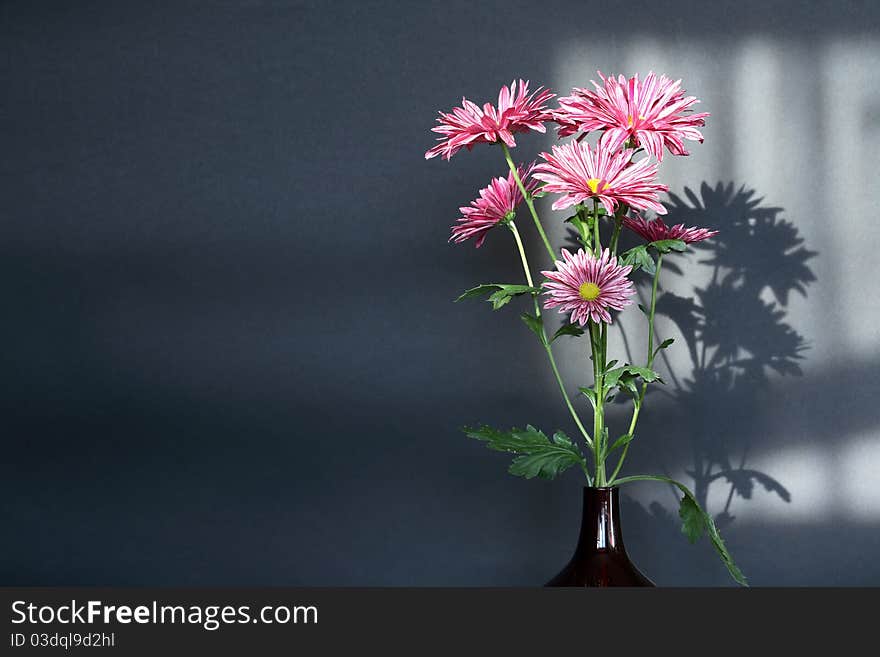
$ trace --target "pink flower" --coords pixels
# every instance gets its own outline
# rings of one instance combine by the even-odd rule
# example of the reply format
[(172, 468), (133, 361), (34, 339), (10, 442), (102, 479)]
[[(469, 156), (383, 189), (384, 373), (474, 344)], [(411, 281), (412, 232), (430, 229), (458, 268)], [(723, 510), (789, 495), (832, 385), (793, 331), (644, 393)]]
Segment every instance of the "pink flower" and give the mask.
[(514, 80), (509, 87), (503, 86), (499, 93), (497, 108), (486, 102), (481, 110), (475, 103), (463, 98), (461, 107), (456, 107), (449, 113), (439, 112), (438, 125), (431, 130), (444, 136), (438, 139), (439, 143), (425, 153), (426, 160), (441, 154), (447, 161), (464, 146), (470, 150), (476, 143), (494, 143), (500, 140), (510, 147), (515, 147), (514, 133), (534, 130), (542, 133), (546, 132), (543, 122), (551, 119), (551, 113), (545, 106), (555, 95), (548, 90), (539, 88), (529, 95), (528, 83), (520, 80), (518, 89)]
[(686, 244), (701, 241), (717, 235), (718, 231), (695, 227), (685, 228), (684, 224), (678, 224), (671, 227), (667, 226), (663, 220), (658, 218), (649, 221), (638, 215), (634, 218), (624, 217), (623, 226), (635, 232), (649, 242), (664, 240), (683, 240)]
[(697, 128), (704, 126), (708, 113), (691, 114), (690, 107), (699, 101), (693, 96), (685, 96), (679, 81), (674, 81), (662, 75), (658, 78), (652, 71), (642, 82), (637, 75), (628, 80), (623, 76), (605, 78), (599, 71), (604, 87), (591, 80), (595, 90), (575, 88), (572, 96), (560, 98), (560, 108), (553, 115), (559, 125), (559, 137), (581, 132), (605, 130), (600, 142), (609, 150), (617, 150), (629, 139), (658, 159), (662, 161), (664, 145), (673, 155), (688, 155), (682, 140), (703, 141), (703, 135)]
[[(478, 199), (471, 201), (470, 206), (458, 208), (463, 215), (453, 227), (450, 240), (459, 243), (476, 236), (475, 247), (480, 248), (488, 232), (502, 221), (513, 217), (518, 206), (524, 199), (511, 171), (506, 178), (500, 177), (493, 179), (487, 187), (480, 190)], [(526, 169), (519, 167), (517, 172), (526, 188), (531, 194), (538, 182), (529, 178), (534, 163)]]
[(534, 177), (546, 183), (542, 188), (545, 192), (566, 194), (552, 204), (552, 209), (557, 210), (581, 203), (590, 198), (597, 198), (609, 213), (614, 213), (618, 203), (624, 203), (635, 209), (650, 209), (660, 214), (665, 214), (667, 210), (660, 204), (658, 193), (668, 191), (668, 186), (654, 182), (658, 165), (647, 157), (635, 163), (630, 162), (633, 152), (630, 148), (616, 153), (598, 146), (594, 152), (588, 144), (573, 142), (560, 146), (553, 146), (551, 154), (545, 153), (541, 155), (547, 162), (535, 167)]
[(598, 259), (581, 248), (573, 255), (563, 248), (562, 252), (563, 260), (555, 262), (556, 270), (542, 272), (551, 282), (543, 284), (549, 297), (545, 302), (546, 309), (558, 307), (560, 312), (566, 313), (571, 312), (571, 320), (585, 326), (590, 319), (596, 323), (600, 322), (611, 323), (609, 309), (620, 310), (633, 302), (630, 298), (636, 293), (633, 284), (627, 277), (631, 270), (631, 266), (618, 266), (616, 257), (612, 256), (606, 248)]

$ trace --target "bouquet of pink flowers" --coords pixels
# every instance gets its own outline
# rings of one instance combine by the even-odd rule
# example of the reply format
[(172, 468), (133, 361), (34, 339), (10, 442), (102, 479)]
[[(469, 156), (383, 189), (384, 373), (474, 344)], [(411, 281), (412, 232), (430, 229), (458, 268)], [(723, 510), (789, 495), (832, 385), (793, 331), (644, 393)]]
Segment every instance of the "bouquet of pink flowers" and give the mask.
[[(659, 196), (669, 188), (655, 179), (664, 154), (688, 155), (684, 140), (703, 141), (701, 129), (708, 114), (691, 111), (698, 99), (686, 95), (679, 82), (650, 72), (644, 79), (600, 75), (601, 83), (592, 82), (593, 88), (576, 88), (554, 108), (548, 106), (555, 95), (545, 88), (529, 91), (529, 83), (521, 80), (501, 88), (496, 107), (487, 102), (481, 107), (468, 100), (437, 118), (438, 143), (425, 154), (426, 160), (439, 155), (448, 160), (464, 147), (469, 150), (479, 143), (499, 145), (510, 172), (492, 180), (469, 205), (460, 208), (461, 216), (452, 229), (451, 241), (462, 242), (473, 238), (479, 248), (491, 230), (501, 225), (511, 232), (523, 270), (525, 283), (489, 283), (469, 289), (457, 299), (487, 297), (496, 311), (516, 297), (531, 297), (533, 312), (522, 313), (522, 319), (541, 344), (579, 436), (577, 442), (559, 430), (550, 438), (531, 425), (505, 431), (486, 426), (466, 428), (464, 433), (493, 449), (515, 454), (509, 473), (527, 478), (553, 478), (571, 466), (581, 467), (589, 487), (608, 488), (635, 481), (654, 480), (671, 484), (681, 492), (680, 515), (685, 535), (693, 542), (706, 533), (736, 582), (746, 584), (711, 519), (686, 485), (662, 475), (620, 475), (635, 434), (648, 386), (663, 381), (653, 367), (656, 356), (673, 342), (672, 338), (655, 345), (654, 323), (658, 285), (664, 258), (686, 250), (688, 244), (712, 237), (716, 232), (702, 228), (667, 225), (660, 216), (646, 219), (639, 211), (667, 214)], [(613, 314), (631, 305), (636, 291), (630, 275), (640, 268), (653, 278), (649, 307), (639, 306), (647, 321), (647, 343), (644, 363), (622, 363), (607, 356), (608, 330)], [(584, 425), (560, 373), (553, 352), (554, 342), (565, 335), (588, 340), (592, 364), (592, 386), (577, 388), (592, 407), (592, 429)], [(576, 252), (552, 247), (533, 200), (548, 194), (557, 194), (552, 210), (569, 209), (572, 214), (565, 220), (574, 230), (580, 247)], [(546, 132), (545, 123), (556, 123), (559, 138), (572, 138), (540, 155), (541, 163), (517, 164), (511, 154), (517, 132)], [(553, 267), (536, 283), (516, 222), (517, 208), (524, 202)], [(631, 399), (631, 418), (623, 433), (611, 432), (606, 422), (606, 403), (618, 393)], [(619, 254), (618, 245), (622, 229), (634, 232), (645, 242)], [(566, 318), (561, 327), (552, 332), (542, 313), (542, 309), (558, 309)], [(592, 146), (585, 138), (597, 134)]]

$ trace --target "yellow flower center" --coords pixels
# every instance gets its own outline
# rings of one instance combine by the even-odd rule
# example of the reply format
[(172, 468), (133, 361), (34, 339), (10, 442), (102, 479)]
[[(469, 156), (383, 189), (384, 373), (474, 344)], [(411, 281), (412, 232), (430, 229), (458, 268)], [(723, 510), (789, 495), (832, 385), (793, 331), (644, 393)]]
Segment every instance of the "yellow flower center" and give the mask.
[[(633, 126), (634, 120), (632, 115), (628, 115), (627, 118), (627, 127), (631, 128)], [(638, 119), (640, 120), (638, 121), (643, 121), (646, 117), (639, 115)]]
[[(596, 178), (592, 178), (587, 180), (587, 184), (592, 194), (597, 194), (599, 189), (599, 185), (603, 180)], [(603, 192), (609, 188), (609, 183), (604, 183), (601, 188)]]
[(594, 282), (583, 282), (579, 288), (579, 296), (586, 301), (591, 301), (596, 299), (600, 294), (601, 290)]

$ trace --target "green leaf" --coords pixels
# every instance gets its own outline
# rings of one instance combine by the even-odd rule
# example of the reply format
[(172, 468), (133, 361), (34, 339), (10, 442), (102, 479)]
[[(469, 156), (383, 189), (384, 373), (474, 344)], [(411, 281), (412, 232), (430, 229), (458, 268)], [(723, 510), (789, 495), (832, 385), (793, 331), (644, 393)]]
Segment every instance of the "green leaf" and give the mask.
[(603, 384), (606, 393), (619, 386), (635, 395), (635, 380), (641, 378), (644, 382), (649, 383), (656, 381), (662, 383), (663, 381), (657, 372), (649, 368), (635, 366), (627, 364), (607, 371), (604, 375)]
[(665, 254), (673, 251), (684, 252), (687, 248), (685, 241), (674, 239), (669, 239), (667, 240), (660, 240), (649, 243), (647, 246), (655, 248), (660, 253)]
[(634, 399), (634, 403), (638, 404), (639, 393), (634, 378), (626, 378), (618, 382), (618, 387), (622, 390), (624, 390), (630, 394)]
[(650, 276), (654, 276), (656, 273), (656, 264), (653, 258), (645, 251), (645, 257), (640, 260), (639, 263), (640, 268), (644, 271)]
[(588, 250), (592, 249), (592, 234), (587, 224), (582, 219), (579, 213), (577, 213), (567, 218), (565, 221), (572, 224), (578, 234), (578, 240), (584, 248)]
[(546, 436), (539, 432), (531, 425), (527, 425), (526, 429), (514, 429), (506, 432), (484, 425), (477, 428), (464, 427), (463, 431), (468, 437), (486, 442), (488, 448), (498, 451), (518, 453), (531, 438), (535, 439), (539, 445), (546, 441)]
[(608, 449), (608, 454), (632, 441), (634, 435), (628, 434), (623, 434), (615, 440), (615, 442)]
[(568, 335), (578, 337), (584, 334), (585, 330), (577, 324), (568, 323), (561, 326), (554, 334), (550, 340), (551, 343), (561, 336)]
[[(679, 513), (683, 523), (682, 531), (692, 543), (699, 539), (705, 531), (709, 539), (731, 576), (741, 585), (748, 586), (745, 576), (735, 563), (724, 542), (711, 516), (701, 508), (694, 495), (684, 486), (675, 482), (684, 495), (681, 502)], [(702, 528), (697, 527), (702, 520)]]
[(625, 367), (626, 373), (642, 378), (644, 381), (649, 383), (654, 381), (663, 382), (658, 373), (650, 368), (627, 365)]
[(713, 520), (708, 514), (704, 514), (707, 524), (707, 530), (709, 538), (731, 575), (737, 582), (743, 586), (748, 586), (748, 582), (745, 576), (733, 560), (732, 556), (729, 552)]
[(488, 295), (488, 301), (492, 303), (494, 311), (500, 308), (510, 301), (512, 297), (528, 293), (533, 294), (537, 294), (541, 292), (540, 288), (525, 285), (505, 284), (482, 284), (463, 292), (454, 302), (458, 302), (465, 299), (481, 297)]
[(506, 293), (503, 289), (493, 293), (489, 296), (488, 301), (492, 303), (493, 307), (493, 311), (499, 309), (505, 305), (505, 304), (509, 303), (513, 295)]
[(521, 318), (531, 331), (538, 337), (542, 344), (546, 344), (546, 337), (543, 330), (543, 320), (541, 317), (537, 317), (527, 313), (521, 314)]
[(499, 289), (499, 286), (494, 284), (482, 284), (467, 290), (454, 300), (458, 302), (466, 299), (480, 297), (498, 289)]
[(648, 274), (653, 276), (656, 271), (656, 265), (654, 260), (647, 250), (647, 245), (639, 245), (621, 254), (619, 260), (621, 265), (628, 265), (632, 267), (634, 271), (642, 269)]
[(594, 390), (590, 388), (584, 387), (580, 387), (579, 390), (581, 393), (589, 399), (594, 409), (596, 408), (596, 395)]
[(735, 563), (718, 531), (712, 518), (699, 504), (694, 495), (685, 485), (668, 477), (657, 475), (638, 475), (617, 479), (617, 485), (635, 481), (650, 480), (664, 482), (675, 486), (682, 492), (683, 497), (680, 503), (679, 515), (682, 520), (682, 531), (692, 543), (699, 539), (704, 533), (708, 535), (710, 541), (733, 579), (743, 586), (748, 586), (747, 580)]
[(649, 311), (643, 304), (639, 303), (638, 307), (643, 314), (649, 317), (650, 317), (650, 315)]
[(692, 497), (685, 495), (680, 501), (679, 515), (682, 521), (682, 531), (691, 543), (696, 543), (702, 537), (705, 532), (706, 528), (703, 511)]
[(552, 479), (571, 466), (576, 465), (586, 468), (586, 461), (578, 447), (561, 431), (556, 432), (550, 441), (545, 434), (529, 424), (525, 429), (514, 428), (506, 432), (486, 426), (464, 429), (465, 434), (469, 437), (486, 442), (487, 447), (494, 450), (517, 454), (509, 468), (511, 474), (529, 479), (537, 477)]
[(621, 376), (625, 371), (627, 367), (624, 366), (612, 369), (605, 372), (603, 380), (604, 385), (607, 390), (612, 389), (618, 385), (618, 382)]
[(635, 263), (638, 259), (638, 253), (646, 250), (646, 245), (639, 245), (628, 250), (622, 253), (618, 256), (618, 261), (620, 265), (628, 265), (635, 266)]
[(674, 338), (668, 338), (659, 345), (654, 352), (654, 356), (662, 350), (667, 348), (674, 343)]
[(531, 197), (534, 199), (538, 199), (543, 197), (547, 195), (546, 191), (540, 190), (542, 191), (538, 191), (531, 193)]

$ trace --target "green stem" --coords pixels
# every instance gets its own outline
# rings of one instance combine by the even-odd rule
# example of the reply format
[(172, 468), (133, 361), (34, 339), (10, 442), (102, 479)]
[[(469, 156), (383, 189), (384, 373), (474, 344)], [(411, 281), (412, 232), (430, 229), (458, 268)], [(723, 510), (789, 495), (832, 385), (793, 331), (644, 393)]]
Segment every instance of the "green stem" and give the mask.
[(612, 255), (616, 255), (617, 253), (619, 236), (621, 231), (622, 225), (622, 217), (615, 216), (615, 222), (612, 236), (610, 246), (611, 251)]
[(591, 349), (593, 358), (595, 406), (594, 411), (594, 421), (593, 434), (595, 438), (594, 443), (594, 457), (596, 469), (595, 483), (598, 488), (606, 485), (604, 451), (605, 447), (603, 438), (604, 432), (604, 397), (603, 384), (605, 364), (602, 355), (603, 350), (601, 332), (597, 324), (589, 322), (590, 329)]
[(652, 292), (649, 317), (648, 336), (648, 348), (647, 363), (646, 367), (650, 368), (653, 364), (655, 355), (653, 350), (654, 334), (655, 329), (654, 324), (658, 286), (661, 269), (662, 268), (663, 254), (659, 253), (652, 285)]
[(607, 331), (608, 325), (603, 323), (601, 329), (601, 337), (600, 335), (601, 343), (601, 361), (604, 372), (607, 362)]
[[(593, 435), (594, 439), (594, 457), (596, 469), (595, 480), (595, 486), (601, 487), (606, 485), (605, 464), (604, 415), (604, 374), (606, 359), (607, 333), (605, 324), (600, 328), (598, 324), (590, 322), (591, 349), (594, 369), (594, 390), (595, 398)], [(598, 200), (593, 198), (593, 223), (594, 255), (600, 258), (602, 250), (600, 232), (600, 224), (598, 210)]]
[(573, 406), (567, 393), (562, 379), (550, 347), (548, 343), (545, 348), (551, 368), (553, 372), (560, 390), (562, 394), (567, 407), (575, 423), (585, 440), (588, 447), (593, 448), (594, 443), (579, 417)]
[[(662, 253), (658, 255), (655, 274), (653, 280), (648, 322), (648, 351), (646, 363), (646, 367), (650, 369), (653, 365), (654, 359), (654, 325), (658, 285), (662, 265), (663, 255)], [(638, 399), (634, 400), (633, 411), (629, 428), (627, 433), (631, 438), (624, 446), (617, 464), (610, 478), (611, 483), (623, 481), (615, 479), (620, 471), (626, 458), (634, 433), (646, 392), (648, 384), (643, 383)]]
[[(542, 326), (542, 342), (554, 375), (567, 407), (575, 423), (589, 447), (593, 447), (593, 442), (572, 404), (557, 366), (545, 329)], [(514, 222), (510, 221), (508, 225), (514, 237), (521, 260), (527, 283), (531, 287), (535, 287), (533, 281), (529, 265), (522, 240)], [(541, 318), (540, 305), (537, 298), (533, 295), (532, 296), (536, 317)]]
[[(526, 279), (527, 283), (530, 287), (534, 287), (534, 283), (532, 277), (529, 264), (527, 258), (522, 240), (514, 222), (510, 221), (508, 225), (514, 237), (518, 250)], [(533, 300), (535, 301), (537, 317), (538, 315), (540, 318), (540, 308), (536, 300), (533, 295)]]
[(543, 227), (535, 208), (532, 196), (526, 189), (521, 179), (517, 168), (513, 160), (509, 149), (504, 142), (500, 142), (507, 162), (509, 167), (529, 209), (537, 230), (552, 261), (556, 261), (557, 257)]

